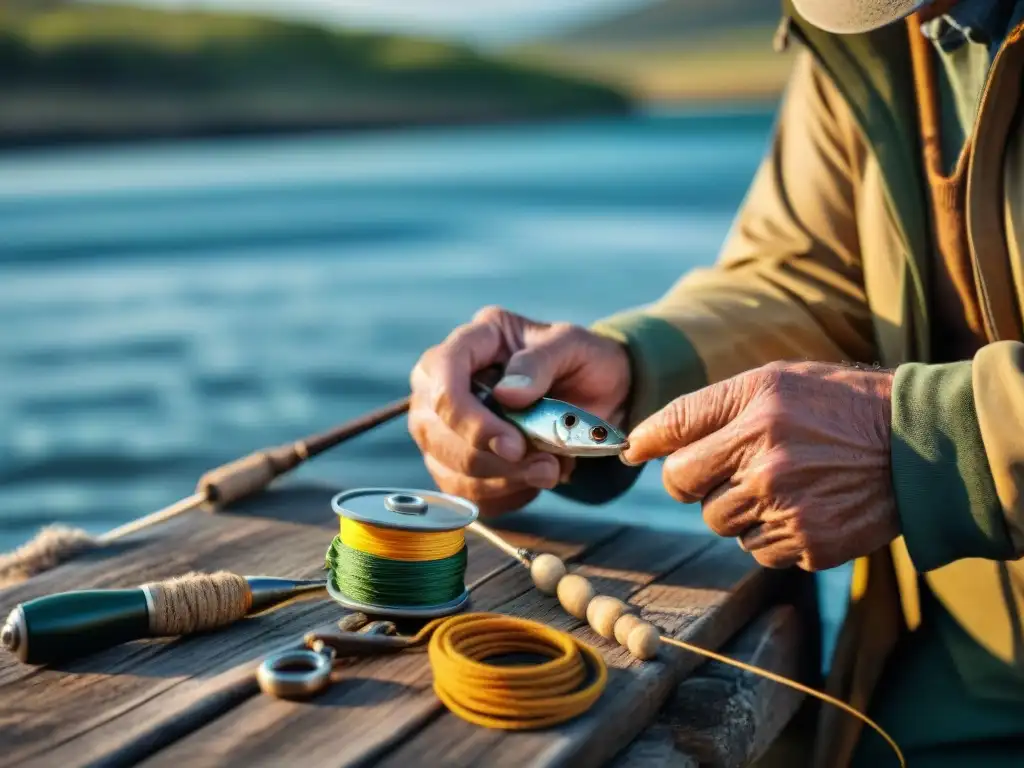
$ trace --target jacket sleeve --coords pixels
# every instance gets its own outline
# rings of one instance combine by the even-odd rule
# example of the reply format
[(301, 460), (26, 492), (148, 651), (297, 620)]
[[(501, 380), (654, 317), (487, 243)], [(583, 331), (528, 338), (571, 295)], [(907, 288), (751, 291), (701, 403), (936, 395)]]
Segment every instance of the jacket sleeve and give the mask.
[(898, 511), (910, 558), (919, 572), (927, 572), (964, 558), (1011, 560), (1024, 556), (1024, 416), (1024, 344), (1008, 341), (986, 345), (969, 361), (939, 365), (905, 364), (897, 369), (893, 390), (892, 441), (892, 471)]
[[(780, 358), (868, 362), (876, 358), (871, 318), (865, 294), (856, 221), (856, 181), (865, 151), (845, 102), (807, 52), (801, 52), (795, 61), (770, 144), (715, 265), (688, 273), (654, 304), (620, 313), (595, 324), (592, 330), (625, 343), (631, 360), (633, 381), (626, 427), (634, 425), (676, 397)], [(556, 494), (588, 503), (602, 503), (622, 493), (634, 483), (641, 469), (628, 467), (613, 459), (579, 459), (571, 482), (557, 487)]]
[(857, 169), (865, 151), (845, 102), (806, 52), (799, 52), (780, 110), (771, 143), (714, 267), (691, 270), (654, 304), (619, 314), (597, 323), (592, 329), (627, 344), (633, 366), (633, 389), (628, 424), (633, 425), (678, 396), (752, 368), (780, 359), (872, 362), (875, 356), (871, 319), (864, 289), (855, 214)]

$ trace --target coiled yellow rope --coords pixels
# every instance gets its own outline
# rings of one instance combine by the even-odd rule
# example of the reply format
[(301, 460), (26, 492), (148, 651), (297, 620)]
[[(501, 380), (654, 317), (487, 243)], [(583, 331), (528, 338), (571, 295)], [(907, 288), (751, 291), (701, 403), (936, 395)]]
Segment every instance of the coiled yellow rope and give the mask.
[[(489, 613), (468, 613), (429, 622), (416, 636), (414, 643), (430, 636), (428, 654), (434, 677), (434, 689), (441, 701), (456, 715), (476, 725), (505, 730), (525, 730), (549, 727), (569, 720), (588, 710), (598, 699), (606, 686), (608, 674), (604, 660), (597, 651), (566, 633), (535, 621)], [(521, 653), (549, 658), (547, 662), (527, 665), (499, 665), (488, 662), (504, 655)]]
[(464, 529), (440, 532), (405, 531), (375, 526), (347, 518), (342, 516), (340, 526), (340, 536), (342, 543), (351, 549), (388, 559), (406, 561), (426, 561), (439, 560), (456, 555), (465, 545)]

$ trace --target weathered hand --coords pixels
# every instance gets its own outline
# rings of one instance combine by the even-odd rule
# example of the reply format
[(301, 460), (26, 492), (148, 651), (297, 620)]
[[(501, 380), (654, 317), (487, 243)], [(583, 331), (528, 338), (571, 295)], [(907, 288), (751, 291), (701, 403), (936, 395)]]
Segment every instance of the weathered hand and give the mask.
[(574, 325), (538, 323), (492, 306), (478, 312), (473, 321), (454, 330), (443, 342), (425, 352), (411, 374), (412, 396), (408, 426), (439, 489), (474, 501), (484, 514), (496, 514), (527, 505), (543, 489), (554, 488), (571, 470), (573, 461), (531, 450), (519, 429), (493, 414), (470, 391), (471, 376), (494, 363), (505, 364), (504, 378), (494, 388), (495, 398), (504, 405), (522, 409), (545, 395), (568, 401), (618, 425), (631, 382), (628, 357), (622, 345)]
[(676, 399), (637, 426), (629, 436), (630, 446), (622, 458), (632, 464), (666, 456), (662, 480), (669, 493), (684, 504), (702, 500), (705, 523), (718, 535), (739, 538), (740, 545), (766, 567), (798, 566), (807, 570), (827, 569), (882, 548), (900, 534), (890, 472), (891, 371), (815, 363), (773, 363)]

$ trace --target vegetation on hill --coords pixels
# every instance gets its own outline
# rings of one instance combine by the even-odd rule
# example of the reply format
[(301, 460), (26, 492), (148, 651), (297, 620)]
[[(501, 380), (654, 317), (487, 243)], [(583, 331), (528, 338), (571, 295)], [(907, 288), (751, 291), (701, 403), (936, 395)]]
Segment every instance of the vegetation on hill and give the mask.
[(738, 30), (774, 28), (779, 22), (782, 13), (780, 0), (658, 0), (649, 4), (611, 14), (564, 31), (556, 36), (557, 41), (568, 43), (609, 44), (618, 46), (638, 44), (646, 45), (661, 41), (676, 41), (706, 37), (724, 32), (732, 33)]
[(419, 38), (348, 31), (255, 16), (192, 11), (176, 12), (108, 4), (51, 3), (45, 10), (0, 10), (0, 137), (60, 134), (111, 134), (203, 132), (264, 127), (368, 125), (512, 118), (628, 109), (629, 99), (618, 90), (583, 76), (564, 76), (540, 65), (488, 57), (468, 47)]
[(781, 92), (793, 62), (790, 55), (775, 53), (771, 42), (781, 16), (780, 0), (657, 0), (651, 4), (614, 13), (553, 35), (535, 39), (508, 52), (516, 58), (616, 84), (642, 100), (669, 101), (696, 99), (717, 99), (775, 98)]

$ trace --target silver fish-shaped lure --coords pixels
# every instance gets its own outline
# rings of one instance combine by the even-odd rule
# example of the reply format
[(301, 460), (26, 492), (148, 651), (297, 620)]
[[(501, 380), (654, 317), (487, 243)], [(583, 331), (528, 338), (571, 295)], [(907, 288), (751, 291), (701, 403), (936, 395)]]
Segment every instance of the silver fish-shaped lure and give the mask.
[(563, 456), (582, 457), (595, 457), (617, 455), (628, 447), (628, 440), (622, 432), (596, 415), (565, 402), (550, 398), (542, 398), (527, 409), (516, 411), (504, 410), (504, 417), (519, 427), (538, 450)]
[[(516, 425), (537, 449), (552, 454), (574, 457), (597, 457), (618, 455), (628, 447), (628, 439), (620, 430), (592, 413), (566, 402), (552, 398), (544, 397), (525, 409), (513, 410), (501, 406), (493, 396), (492, 387), (481, 378), (474, 378), (471, 385), (477, 397), (496, 414)], [(491, 379), (500, 378), (500, 372), (490, 370)]]

